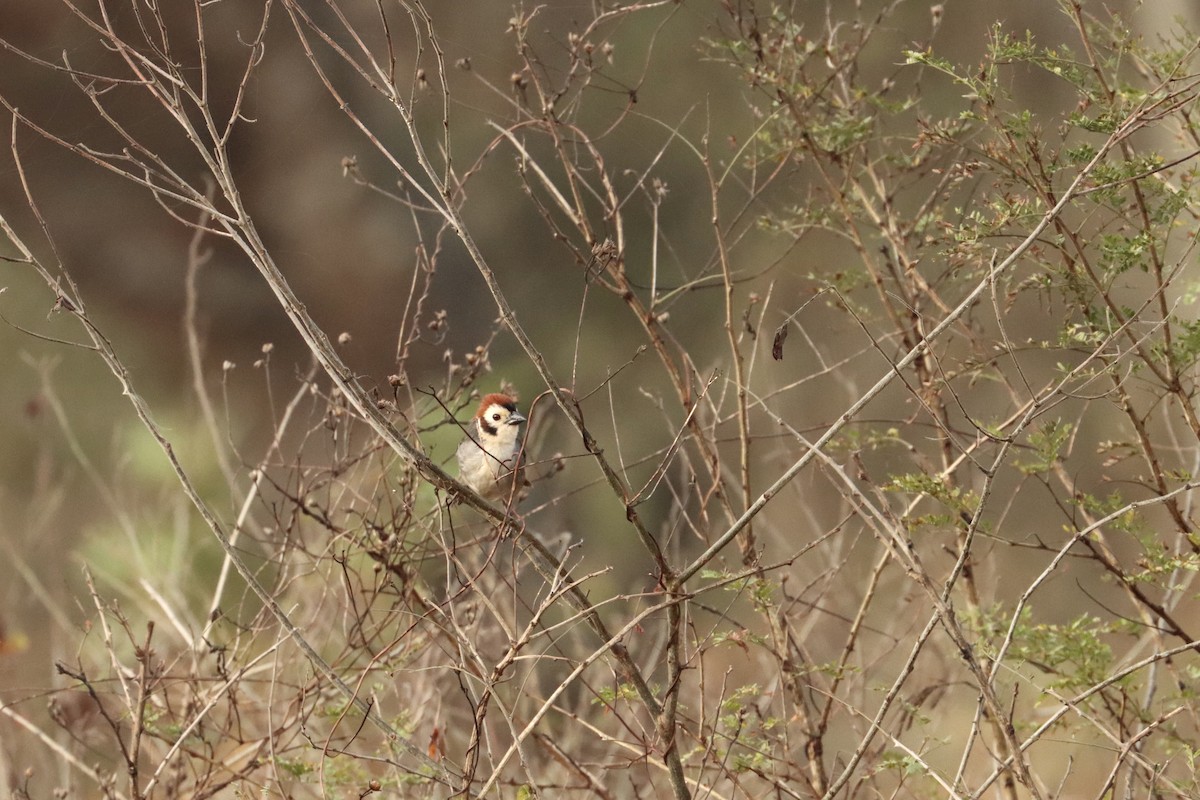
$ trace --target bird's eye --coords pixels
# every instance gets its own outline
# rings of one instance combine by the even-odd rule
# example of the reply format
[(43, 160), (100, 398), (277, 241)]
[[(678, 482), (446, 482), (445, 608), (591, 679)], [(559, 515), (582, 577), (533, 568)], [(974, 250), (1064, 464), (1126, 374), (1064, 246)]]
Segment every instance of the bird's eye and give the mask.
[(498, 413), (493, 413), (492, 417), (494, 421), (498, 421), (501, 419), (501, 415)]

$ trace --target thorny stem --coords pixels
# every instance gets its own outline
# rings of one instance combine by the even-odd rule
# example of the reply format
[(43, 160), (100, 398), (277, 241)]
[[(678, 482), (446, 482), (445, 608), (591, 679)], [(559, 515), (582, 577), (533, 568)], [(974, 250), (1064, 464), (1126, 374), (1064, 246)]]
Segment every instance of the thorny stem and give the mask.
[[(710, 187), (711, 221), (714, 231), (724, 288), (724, 326), (734, 372), (738, 429), (740, 486), (742, 494), (742, 508), (748, 508), (752, 501), (750, 462), (750, 437), (746, 381), (744, 360), (739, 343), (739, 334), (733, 306), (734, 285), (719, 203), (719, 187), (712, 172), (711, 162), (707, 153), (703, 161)], [(757, 560), (756, 547), (752, 520), (748, 520), (743, 529), (740, 545), (743, 564), (749, 566)]]
[(139, 764), (147, 701), (151, 693), (150, 685), (153, 678), (152, 651), (150, 647), (154, 629), (154, 622), (148, 621), (145, 641), (137, 651), (136, 656), (139, 663), (137, 679), (137, 699), (132, 721), (132, 730), (130, 739), (128, 768), (131, 796), (140, 800), (145, 796), (140, 788)]

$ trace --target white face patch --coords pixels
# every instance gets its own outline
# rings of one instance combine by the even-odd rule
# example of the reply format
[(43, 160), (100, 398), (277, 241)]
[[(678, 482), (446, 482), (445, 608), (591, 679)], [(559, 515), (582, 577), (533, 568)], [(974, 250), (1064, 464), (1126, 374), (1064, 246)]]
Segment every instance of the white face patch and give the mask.
[(509, 419), (511, 412), (506, 408), (497, 404), (492, 404), (486, 410), (480, 419), (481, 426), (483, 433), (492, 436), (498, 435), (500, 429)]

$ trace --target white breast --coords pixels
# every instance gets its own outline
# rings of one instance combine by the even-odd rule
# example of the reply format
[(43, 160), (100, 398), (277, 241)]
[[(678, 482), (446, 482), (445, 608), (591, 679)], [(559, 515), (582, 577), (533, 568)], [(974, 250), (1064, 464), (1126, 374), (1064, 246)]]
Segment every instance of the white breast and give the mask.
[(486, 452), (481, 444), (472, 438), (465, 439), (460, 445), (456, 453), (461, 480), (477, 492), (487, 498), (497, 498), (507, 488), (503, 482), (498, 483), (499, 479), (510, 474), (513, 465), (512, 461), (517, 449), (517, 444), (515, 440), (511, 443), (504, 442)]

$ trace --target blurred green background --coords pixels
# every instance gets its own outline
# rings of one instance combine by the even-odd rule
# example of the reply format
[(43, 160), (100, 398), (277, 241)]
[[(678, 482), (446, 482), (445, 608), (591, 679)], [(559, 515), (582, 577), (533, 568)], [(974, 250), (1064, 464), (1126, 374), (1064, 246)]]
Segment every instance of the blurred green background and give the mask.
[[(11, 324), (0, 325), (0, 536), (8, 555), (0, 564), (0, 623), (36, 640), (29, 653), (0, 660), (0, 682), (14, 686), (45, 670), (54, 635), (69, 650), (72, 633), (46, 623), (46, 602), (31, 590), (32, 580), (70, 617), (82, 559), (125, 562), (127, 540), (112, 517), (119, 512), (133, 520), (140, 549), (197, 552), (214, 549), (175, 492), (174, 479), (105, 368), (90, 352), (34, 339), (12, 326), (78, 341), (72, 322), (52, 313), (53, 297), (29, 269), (0, 266), (0, 309)], [(276, 7), (266, 37), (265, 61), (249, 85), (245, 114), (231, 150), (249, 206), (288, 280), (326, 332), (352, 334), (343, 355), (367, 382), (382, 385), (395, 368), (399, 315), (416, 260), (410, 214), (344, 176), (343, 158), (355, 158), (363, 175), (395, 188), (389, 168), (339, 112), (305, 60), (285, 13)], [(14, 135), (28, 184), (53, 237), (53, 249), (29, 211), (12, 153), (0, 147), (0, 213), (49, 264), (60, 259), (177, 446), (186, 466), (215, 489), (221, 480), (190, 389), (182, 323), (189, 230), (166, 215), (144, 191), (18, 126)], [(719, 2), (683, 2), (616, 28), (611, 80), (589, 96), (585, 113), (593, 119), (633, 114), (603, 145), (613, 168), (642, 169), (668, 138), (665, 123), (696, 139), (706, 132), (715, 153), (733, 155), (757, 125), (744, 100), (749, 88), (713, 54), (727, 21)], [(232, 440), (252, 460), (271, 436), (268, 384), (283, 397), (309, 362), (304, 347), (264, 283), (235, 249), (209, 237), (212, 258), (199, 274), (199, 317), (209, 381), (237, 412), (227, 419)], [(577, 342), (563, 330), (576, 319), (585, 286), (578, 268), (547, 244), (544, 226), (515, 179), (512, 149), (501, 147), (486, 158), (468, 185), (467, 221), (523, 323), (562, 375), (568, 372)], [(469, 58), (470, 70), (448, 69), (456, 166), (465, 171), (497, 133), (486, 122), (512, 119), (511, 75), (521, 67), (508, 24), (518, 9), (505, 3), (460, 1), (430, 7), (448, 66)], [(414, 348), (408, 372), (415, 386), (439, 384), (445, 351), (468, 352), (494, 329), (495, 310), (474, 268), (452, 241), (440, 258), (428, 306), (449, 310), (449, 330)], [(34, 121), (71, 142), (118, 146), (70, 78), (0, 50), (0, 93)], [(694, 159), (676, 147), (654, 170), (669, 188), (660, 209), (665, 284), (696, 273), (710, 260), (708, 194)], [(88, 70), (117, 66), (67, 7), (43, 0), (2, 0), (0, 37), (33, 57)], [(1049, 41), (1069, 37), (1068, 22), (1051, 2), (1016, 0), (1002, 5), (946, 2), (935, 49), (959, 64), (978, 59), (993, 23)], [(630, 359), (641, 340), (630, 332), (619, 299), (592, 291), (580, 346), (579, 386), (592, 386)], [(254, 3), (221, 3), (208, 14), (214, 87), (227, 90), (235, 83), (262, 10)], [(931, 6), (906, 2), (887, 20), (866, 66), (884, 76), (895, 73), (900, 50), (929, 38)], [(529, 35), (552, 72), (564, 68), (566, 36), (591, 16), (591, 3), (541, 3)], [(719, 291), (712, 291), (671, 323), (698, 365), (715, 364), (726, 346), (710, 315), (720, 313)], [(813, 240), (771, 274), (779, 294), (797, 293), (812, 264), (843, 257), (830, 241)], [(349, 103), (411, 164), (400, 121), (359, 83)], [(144, 105), (131, 124), (160, 150), (188, 164), (187, 144), (153, 108)], [(512, 341), (502, 333), (491, 351), (495, 377), (534, 393), (537, 382)], [(1176, 15), (1197, 17), (1194, 3), (1158, 2), (1131, 18), (1150, 31), (1170, 32)], [(740, 270), (777, 259), (782, 244), (764, 235), (742, 248)], [(432, 94), (423, 98), (417, 115), (432, 143), (441, 115)], [(630, 264), (647, 263), (652, 237), (648, 228), (630, 233)], [(820, 3), (801, 3), (790, 13), (817, 31), (826, 12)], [(781, 385), (810, 369), (796, 360), (773, 379)], [(652, 407), (633, 396), (623, 412), (653, 417)], [(813, 397), (812, 421), (838, 410)], [(267, 367), (255, 368), (265, 342), (275, 345)], [(179, 5), (179, 31), (187, 31), (191, 7)], [(123, 490), (106, 499), (97, 481)], [(1054, 106), (1056, 86), (1047, 85), (1045, 103)], [(114, 17), (129, 16), (124, 4), (114, 4)], [(357, 13), (371, 13), (366, 4), (346, 4)], [(89, 459), (91, 477), (73, 447)], [(649, 212), (629, 216), (648, 225)]]
[[(74, 322), (52, 312), (54, 297), (38, 277), (21, 265), (0, 264), (0, 376), (0, 627), (16, 651), (0, 655), (0, 689), (25, 697), (53, 682), (51, 660), (75, 652), (89, 604), (80, 594), (82, 563), (108, 584), (126, 589), (146, 575), (183, 606), (203, 603), (192, 577), (215, 571), (219, 552), (188, 506), (157, 447), (143, 431), (112, 375), (90, 351), (33, 338), (14, 325), (51, 337), (82, 341)], [(395, 192), (395, 174), (341, 113), (308, 64), (283, 9), (273, 9), (262, 65), (248, 86), (245, 113), (230, 150), (247, 204), (292, 287), (330, 336), (350, 333), (342, 355), (366, 383), (387, 392), (387, 376), (395, 372), (399, 320), (417, 260), (412, 214), (347, 177), (343, 160), (355, 159), (361, 175)], [(170, 218), (144, 191), (18, 126), (15, 145), (28, 186), (53, 238), (48, 241), (27, 205), (16, 161), (0, 147), (0, 213), (46, 263), (60, 262), (79, 285), (90, 314), (116, 347), (183, 461), (226, 518), (233, 517), (209, 434), (201, 424), (186, 357), (183, 317), (189, 229)], [(455, 167), (461, 175), (472, 169), (466, 206), (468, 224), (527, 331), (561, 377), (570, 375), (578, 346), (578, 388), (591, 388), (633, 358), (642, 340), (619, 299), (586, 286), (581, 269), (549, 241), (544, 223), (522, 190), (512, 149), (502, 144), (477, 163), (500, 125), (514, 119), (512, 75), (521, 68), (508, 22), (519, 11), (505, 2), (456, 0), (430, 6), (446, 62)], [(610, 171), (645, 171), (661, 147), (666, 154), (652, 171), (668, 187), (658, 212), (660, 284), (673, 284), (712, 268), (710, 201), (698, 161), (685, 147), (669, 146), (672, 125), (694, 142), (706, 136), (714, 155), (731, 160), (758, 125), (745, 99), (752, 91), (713, 50), (726, 24), (721, 2), (684, 2), (636, 16), (611, 33), (613, 64), (583, 103), (589, 130), (623, 119), (602, 142)], [(262, 280), (237, 249), (210, 237), (211, 258), (199, 274), (199, 319), (208, 381), (245, 473), (270, 441), (273, 419), (309, 363), (307, 351)], [(495, 330), (495, 306), (461, 247), (447, 237), (426, 307), (448, 311), (449, 326), (417, 343), (405, 368), (414, 387), (443, 385), (447, 350), (459, 360)], [(68, 77), (0, 50), (0, 93), (29, 118), (66, 140), (100, 148), (121, 146)], [(944, 2), (934, 49), (957, 64), (978, 61), (993, 23), (1049, 41), (1071, 38), (1067, 21), (1054, 4), (1039, 0), (988, 3)], [(0, 0), (0, 38), (38, 59), (99, 71), (116, 67), (69, 10), (49, 0)], [(832, 238), (807, 240), (801, 252), (751, 225), (738, 251), (739, 273), (782, 261), (767, 277), (738, 289), (739, 309), (752, 291), (774, 291), (780, 309), (794, 310), (807, 288), (805, 274), (847, 257)], [(228, 96), (261, 15), (259, 4), (224, 2), (210, 11), (214, 96)], [(702, 373), (723, 366), (728, 354), (718, 288), (672, 310), (670, 328)], [(658, 367), (645, 355), (623, 373), (610, 409), (634, 452), (642, 439), (669, 440), (670, 430), (640, 387), (661, 386)], [(931, 5), (905, 2), (887, 19), (863, 66), (883, 79), (898, 72), (900, 51), (929, 41)], [(551, 2), (539, 5), (528, 35), (551, 75), (566, 69), (566, 39), (593, 11), (590, 3)], [(361, 92), (346, 99), (404, 164), (414, 165), (399, 118), (358, 81), (342, 81)], [(180, 136), (152, 107), (130, 100), (127, 119), (155, 149), (201, 172)], [(479, 386), (509, 381), (529, 399), (542, 388), (514, 342), (502, 332), (490, 350), (494, 370)], [(628, 258), (634, 277), (648, 285), (653, 236), (650, 199), (633, 192)], [(1149, 36), (1171, 33), (1177, 14), (1200, 22), (1195, 2), (1156, 2), (1131, 17)], [(607, 500), (594, 490), (581, 501), (546, 511), (542, 529), (578, 532)], [(843, 410), (844, 393), (814, 390), (792, 412), (797, 427), (816, 425)], [(831, 360), (859, 350), (820, 326), (834, 314), (814, 307), (807, 323)], [(441, 131), (437, 92), (418, 92), (417, 118), (431, 151)], [(762, 386), (784, 386), (815, 371), (798, 345)], [(538, 432), (545, 451), (579, 452), (562, 425)], [(424, 441), (440, 459), (450, 458), (458, 433), (443, 427)], [(641, 553), (624, 546), (603, 551), (638, 576), (647, 571)], [(843, 381), (864, 386), (878, 377), (882, 362), (865, 357)], [(818, 30), (826, 13), (822, 3), (799, 3), (790, 12), (805, 25)], [(1049, 110), (1071, 96), (1050, 83), (1038, 88)], [(612, 419), (588, 420), (617, 448)], [(1032, 311), (1029, 336), (1057, 325)], [(594, 480), (568, 468), (558, 488)], [(179, 32), (187, 31), (190, 7), (179, 3)], [(353, 14), (372, 14), (372, 3), (346, 4)]]

